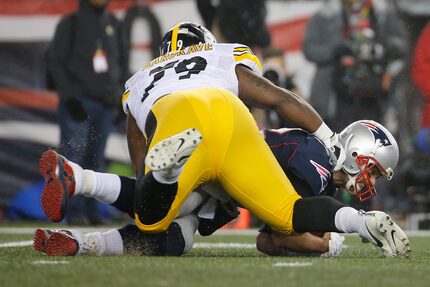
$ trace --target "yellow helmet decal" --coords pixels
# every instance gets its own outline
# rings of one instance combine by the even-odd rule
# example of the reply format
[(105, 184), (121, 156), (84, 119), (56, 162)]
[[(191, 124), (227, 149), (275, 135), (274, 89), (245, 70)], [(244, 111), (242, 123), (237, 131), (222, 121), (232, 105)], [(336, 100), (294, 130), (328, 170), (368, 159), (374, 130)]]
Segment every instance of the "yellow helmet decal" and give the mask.
[(180, 28), (180, 23), (178, 24), (173, 28), (172, 32), (171, 47), (171, 51), (176, 51), (177, 49), (177, 41), (179, 26)]

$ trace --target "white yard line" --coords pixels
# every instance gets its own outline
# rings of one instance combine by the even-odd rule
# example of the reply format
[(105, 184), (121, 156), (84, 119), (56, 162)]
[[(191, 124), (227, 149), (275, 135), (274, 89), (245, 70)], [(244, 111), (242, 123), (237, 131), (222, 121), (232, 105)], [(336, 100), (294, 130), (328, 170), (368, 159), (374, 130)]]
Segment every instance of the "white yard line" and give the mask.
[(64, 260), (57, 261), (55, 260), (38, 260), (31, 262), (32, 264), (37, 265), (58, 264), (69, 264), (69, 262)]
[(279, 262), (272, 265), (274, 267), (305, 267), (312, 266), (312, 263), (310, 262)]
[(33, 245), (33, 241), (18, 241), (14, 242), (8, 242), (0, 243), (0, 248), (3, 247), (24, 247)]
[(239, 248), (252, 249), (256, 248), (255, 244), (239, 243), (210, 243), (198, 242), (193, 244), (193, 248), (201, 249), (220, 248)]

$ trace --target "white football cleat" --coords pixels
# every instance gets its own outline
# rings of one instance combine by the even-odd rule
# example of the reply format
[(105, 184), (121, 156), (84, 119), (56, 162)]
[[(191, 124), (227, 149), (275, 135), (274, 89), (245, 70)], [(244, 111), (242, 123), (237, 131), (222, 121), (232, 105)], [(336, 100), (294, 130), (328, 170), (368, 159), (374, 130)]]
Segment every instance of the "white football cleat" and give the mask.
[(145, 164), (151, 171), (162, 171), (183, 166), (202, 140), (201, 134), (196, 128), (192, 128), (167, 138), (155, 144), (149, 152), (145, 160)]
[(411, 247), (408, 239), (406, 235), (400, 227), (395, 223), (393, 221), (390, 216), (383, 212), (379, 211), (371, 211), (365, 213), (365, 224), (370, 236), (369, 240), (375, 244), (382, 252), (385, 257), (394, 257), (401, 256), (408, 257), (411, 252)]

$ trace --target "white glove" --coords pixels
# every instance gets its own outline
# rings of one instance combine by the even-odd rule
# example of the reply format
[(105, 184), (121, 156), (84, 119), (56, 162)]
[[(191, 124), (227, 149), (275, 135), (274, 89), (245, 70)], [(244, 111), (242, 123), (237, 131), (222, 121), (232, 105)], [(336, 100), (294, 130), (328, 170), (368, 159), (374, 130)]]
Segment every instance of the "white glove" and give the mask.
[(321, 257), (336, 257), (340, 255), (343, 247), (343, 243), (345, 239), (345, 237), (337, 233), (333, 232), (331, 232), (330, 235), (329, 246), (329, 250), (321, 255)]

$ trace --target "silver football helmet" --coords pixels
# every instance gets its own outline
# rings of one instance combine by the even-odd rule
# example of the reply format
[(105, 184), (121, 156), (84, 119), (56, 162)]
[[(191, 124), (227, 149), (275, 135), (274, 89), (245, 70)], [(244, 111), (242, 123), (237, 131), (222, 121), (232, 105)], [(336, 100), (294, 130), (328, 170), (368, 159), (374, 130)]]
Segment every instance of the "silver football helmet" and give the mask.
[(370, 177), (369, 171), (376, 166), (384, 177), (390, 181), (393, 176), (394, 170), (397, 165), (399, 157), (399, 149), (396, 141), (392, 134), (383, 126), (375, 121), (367, 120), (361, 120), (353, 123), (346, 127), (339, 135), (339, 141), (345, 150), (346, 156), (345, 161), (342, 166), (342, 170), (347, 174), (349, 180), (346, 186), (347, 191), (356, 195), (361, 202), (369, 199), (376, 195), (376, 191)]

